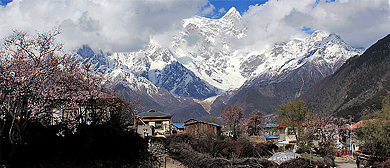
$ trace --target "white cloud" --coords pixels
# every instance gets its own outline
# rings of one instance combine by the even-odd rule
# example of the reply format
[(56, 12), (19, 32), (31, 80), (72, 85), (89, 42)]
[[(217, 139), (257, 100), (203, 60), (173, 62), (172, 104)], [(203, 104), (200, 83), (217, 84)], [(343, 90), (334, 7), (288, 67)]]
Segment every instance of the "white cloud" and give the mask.
[[(60, 25), (62, 32), (59, 38), (69, 50), (76, 48), (83, 44), (88, 44), (106, 51), (132, 51), (140, 49), (151, 41), (157, 42), (167, 47), (173, 35), (182, 28), (181, 23), (182, 19), (190, 17), (194, 15), (209, 16), (226, 12), (224, 8), (217, 9), (206, 0), (124, 0), (96, 0), (92, 1), (78, 0), (15, 0), (4, 7), (0, 5), (0, 39), (10, 35), (13, 29), (25, 30), (30, 32), (50, 30)], [(339, 0), (335, 2), (328, 3), (324, 0), (317, 2), (317, 0), (270, 0), (266, 4), (251, 6), (243, 15), (243, 19), (248, 28), (248, 36), (237, 42), (237, 47), (249, 45), (258, 49), (278, 41), (309, 36), (300, 29), (306, 27), (315, 30), (323, 30), (338, 34), (348, 43), (355, 46), (367, 47), (390, 32), (390, 0)]]
[(208, 4), (204, 6), (198, 14), (198, 15), (203, 16), (209, 15), (213, 15), (214, 13), (215, 8), (214, 5), (210, 4), (212, 3), (206, 3)]
[(248, 27), (248, 35), (245, 42), (245, 45), (251, 44), (257, 46), (263, 46), (280, 40), (308, 36), (301, 29), (305, 27), (315, 30), (322, 30), (338, 34), (348, 43), (354, 46), (361, 47), (368, 47), (380, 38), (388, 34), (390, 29), (390, 3), (385, 0), (352, 0), (354, 1), (341, 0), (329, 3), (324, 0), (318, 2), (315, 0), (303, 0), (299, 1), (291, 0), (285, 0), (279, 1), (275, 0), (271, 0), (263, 5), (250, 6), (247, 12), (243, 13), (243, 18)]
[(226, 13), (226, 12), (225, 8), (220, 8), (218, 11), (218, 13), (222, 14)]
[(0, 37), (3, 38), (9, 35), (13, 29), (23, 30), (30, 32), (50, 30), (55, 27), (60, 26), (62, 33), (59, 38), (65, 45), (69, 49), (78, 47), (83, 44), (88, 44), (105, 50), (118, 51), (130, 51), (137, 50), (141, 48), (150, 41), (150, 38), (156, 34), (163, 34), (170, 31), (175, 28), (179, 28), (179, 26), (172, 26), (179, 24), (183, 18), (187, 18), (197, 14), (207, 14), (215, 8), (205, 0), (200, 1), (186, 0), (177, 1), (167, 0), (133, 0), (129, 1), (123, 0), (98, 0), (94, 1), (66, 0), (15, 0), (4, 7), (0, 7)]
[(338, 34), (348, 43), (355, 46), (368, 47), (381, 38), (389, 33), (390, 33), (390, 4), (384, 0), (356, 0), (352, 1), (343, 1), (343, 3), (321, 3), (308, 14), (315, 19), (307, 23), (309, 27), (324, 30)]

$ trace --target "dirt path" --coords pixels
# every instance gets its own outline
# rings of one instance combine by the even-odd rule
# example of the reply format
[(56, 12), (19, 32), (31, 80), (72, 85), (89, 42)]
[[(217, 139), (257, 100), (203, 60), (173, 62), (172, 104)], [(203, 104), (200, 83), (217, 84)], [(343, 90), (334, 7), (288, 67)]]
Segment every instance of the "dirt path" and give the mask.
[(335, 161), (336, 167), (339, 168), (356, 168), (356, 164), (354, 163), (349, 162), (341, 158), (336, 158)]
[(185, 166), (180, 162), (170, 157), (168, 156), (170, 155), (164, 155), (164, 162), (165, 162), (163, 166), (165, 168), (188, 168)]

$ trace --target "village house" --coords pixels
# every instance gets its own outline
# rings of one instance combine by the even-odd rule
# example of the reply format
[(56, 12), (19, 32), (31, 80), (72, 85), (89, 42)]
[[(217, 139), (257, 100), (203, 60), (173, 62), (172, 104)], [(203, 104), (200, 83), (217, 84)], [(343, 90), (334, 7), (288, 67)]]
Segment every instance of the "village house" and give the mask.
[(185, 132), (189, 134), (196, 135), (206, 134), (210, 134), (217, 135), (215, 136), (221, 135), (221, 126), (214, 123), (209, 123), (193, 119), (190, 119), (184, 122), (184, 124)]
[(286, 141), (286, 143), (293, 144), (291, 143), (296, 143), (296, 133), (293, 128), (284, 126), (280, 126), (279, 129), (280, 132), (279, 137), (279, 142), (282, 141)]
[[(264, 136), (265, 136), (267, 141), (270, 141), (281, 147), (284, 147), (288, 145), (295, 145), (297, 141), (296, 134), (295, 130), (291, 127), (289, 127), (272, 123), (268, 123), (265, 127)], [(351, 151), (354, 151), (359, 149), (358, 143), (358, 139), (354, 139), (353, 133), (345, 138), (344, 137), (342, 142), (338, 141), (337, 142), (338, 147), (341, 151), (341, 154), (346, 155), (350, 155)], [(361, 125), (362, 121), (352, 125), (348, 125), (347, 129), (351, 129), (352, 132), (355, 129), (360, 125)], [(312, 140), (313, 145), (318, 146), (318, 140)], [(299, 126), (301, 126), (303, 122), (299, 122)], [(322, 121), (318, 121), (316, 122), (320, 122)], [(352, 139), (349, 138), (352, 137)], [(322, 128), (317, 128), (320, 129)]]
[(265, 136), (270, 135), (279, 136), (280, 134), (280, 130), (279, 126), (280, 127), (283, 125), (279, 125), (272, 123), (268, 123), (265, 125), (264, 134)]
[[(265, 129), (264, 135), (269, 137), (266, 139), (272, 139), (272, 140), (288, 144), (297, 142), (296, 141), (296, 137), (295, 132), (292, 128), (281, 125), (279, 125), (272, 123), (268, 123), (270, 124), (266, 124)], [(274, 136), (269, 136), (272, 135)]]
[(352, 124), (348, 125), (348, 128), (346, 129), (350, 129), (351, 132), (349, 137), (346, 138), (344, 143), (346, 144), (348, 144), (343, 147), (342, 152), (343, 155), (348, 155), (352, 154), (351, 152), (359, 150), (359, 142), (356, 136), (355, 137), (353, 132), (359, 127), (364, 127), (364, 122), (372, 122), (376, 120), (374, 119), (370, 119), (372, 120), (362, 120), (354, 124), (350, 123)]
[[(151, 127), (152, 127), (152, 134), (155, 135), (161, 135), (170, 134), (171, 130), (171, 121), (172, 115), (157, 111), (158, 110), (151, 109), (138, 115), (138, 119), (142, 121), (142, 124), (140, 125), (147, 125)], [(137, 131), (139, 134), (143, 134), (144, 129), (142, 129), (142, 132), (138, 132), (138, 128), (137, 127)]]
[(135, 128), (137, 129), (137, 133), (143, 138), (148, 137), (150, 137), (154, 135), (154, 131), (152, 127), (149, 125), (139, 125)]
[[(55, 108), (52, 109), (52, 115), (49, 125), (56, 125), (62, 122), (75, 121), (89, 125), (94, 122), (95, 123), (101, 123), (109, 121), (111, 117), (111, 110), (115, 108), (114, 106), (121, 101), (119, 98), (104, 93), (100, 93), (96, 91), (92, 91), (94, 95), (100, 95), (95, 97), (97, 98), (84, 100), (82, 99), (78, 100), (76, 104), (72, 106), (68, 106)], [(86, 97), (89, 95), (84, 91), (80, 92)]]

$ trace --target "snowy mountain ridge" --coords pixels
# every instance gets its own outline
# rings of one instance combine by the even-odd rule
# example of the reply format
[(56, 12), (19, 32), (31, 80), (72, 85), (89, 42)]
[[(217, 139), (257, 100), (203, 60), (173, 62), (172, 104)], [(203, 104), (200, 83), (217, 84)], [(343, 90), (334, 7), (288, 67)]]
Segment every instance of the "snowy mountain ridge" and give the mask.
[(343, 63), (352, 56), (360, 54), (362, 51), (354, 48), (345, 43), (339, 36), (322, 31), (317, 31), (308, 37), (303, 39), (294, 39), (287, 41), (276, 43), (271, 49), (267, 50), (254, 51), (248, 52), (243, 49), (232, 49), (231, 40), (239, 40), (246, 36), (246, 28), (237, 10), (233, 7), (221, 19), (210, 19), (198, 16), (183, 20), (184, 32), (179, 32), (172, 44), (170, 50), (176, 59), (203, 80), (216, 87), (225, 91), (240, 88), (246, 81), (259, 76), (269, 77), (263, 80), (269, 80), (276, 76), (298, 68), (308, 62), (315, 62), (319, 64), (326, 64), (335, 70), (339, 67), (339, 63)]
[[(325, 66), (331, 69), (332, 73), (336, 71), (346, 60), (353, 56), (361, 54), (361, 50), (352, 47), (345, 43), (339, 36), (322, 31), (316, 31), (310, 36), (302, 40), (293, 39), (287, 42), (282, 42), (276, 43), (270, 51), (251, 56), (241, 64), (242, 71), (244, 76), (249, 76), (249, 81), (256, 79), (262, 78), (262, 82), (270, 83), (275, 82), (274, 79), (294, 70), (299, 68), (309, 62), (319, 66)], [(252, 66), (247, 66), (248, 63)], [(279, 82), (282, 79), (278, 79)]]
[(256, 86), (263, 86), (283, 81), (293, 72), (303, 67), (314, 70), (324, 77), (336, 71), (349, 58), (362, 53), (362, 51), (345, 43), (338, 35), (322, 31), (316, 31), (304, 39), (293, 39), (276, 43), (269, 49), (261, 49), (249, 51), (245, 48), (233, 45), (247, 36), (247, 28), (237, 10), (233, 6), (221, 19), (213, 19), (197, 16), (182, 20), (183, 31), (177, 32), (168, 48), (163, 47), (155, 42), (148, 45), (143, 49), (135, 52), (127, 52), (103, 54), (103, 52), (95, 53), (89, 48), (84, 46), (77, 51), (83, 58), (91, 60), (105, 74), (106, 78), (118, 83), (125, 85), (133, 91), (143, 92), (152, 97), (158, 95), (161, 88), (165, 89), (177, 97), (187, 97), (202, 100), (212, 97), (234, 90)]
[[(156, 87), (164, 87), (173, 94), (182, 93), (177, 96), (183, 96), (194, 97), (189, 93), (185, 93), (179, 89), (189, 90), (182, 86), (189, 87), (190, 80), (197, 78), (197, 81), (202, 81), (202, 87), (209, 86), (201, 92), (211, 92), (203, 94), (208, 96), (198, 97), (204, 99), (209, 96), (223, 93), (224, 91), (237, 89), (243, 85), (247, 80), (250, 81), (262, 77), (262, 82), (269, 83), (273, 81), (277, 77), (283, 74), (298, 68), (308, 62), (329, 66), (333, 72), (350, 57), (361, 53), (361, 51), (350, 46), (343, 41), (339, 36), (322, 31), (316, 31), (308, 37), (303, 39), (294, 39), (287, 41), (277, 43), (269, 50), (254, 51), (250, 52), (230, 49), (230, 39), (238, 40), (246, 36), (246, 28), (238, 11), (233, 6), (224, 16), (219, 19), (212, 19), (196, 16), (183, 20), (183, 32), (178, 32), (171, 44), (171, 48), (164, 48), (157, 44), (150, 44), (142, 50), (135, 52), (112, 53), (106, 57), (112, 61), (119, 65), (115, 68), (119, 67), (127, 73), (133, 73), (148, 80)], [(177, 80), (183, 82), (183, 84), (171, 84), (175, 87), (160, 84), (168, 82), (160, 80), (170, 80), (171, 83), (175, 80), (171, 79), (159, 77), (164, 68), (175, 62), (181, 64), (187, 70), (192, 72), (191, 78), (189, 77), (185, 80)], [(119, 70), (115, 71), (117, 73), (111, 73), (112, 69), (109, 74), (116, 76)]]

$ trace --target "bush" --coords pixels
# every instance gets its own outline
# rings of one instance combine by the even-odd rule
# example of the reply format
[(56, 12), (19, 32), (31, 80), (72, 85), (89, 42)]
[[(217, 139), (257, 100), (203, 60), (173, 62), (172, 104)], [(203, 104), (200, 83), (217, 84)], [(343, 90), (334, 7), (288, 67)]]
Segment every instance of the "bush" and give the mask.
[(234, 159), (232, 162), (233, 167), (266, 167), (268, 168), (277, 167), (277, 164), (274, 162), (267, 159), (259, 158), (255, 158), (251, 157), (253, 158), (246, 158), (238, 159)]
[(227, 159), (234, 158), (257, 157), (270, 157), (274, 152), (278, 150), (277, 146), (271, 143), (254, 143), (250, 142), (248, 138), (242, 137), (236, 140), (230, 137), (225, 137), (223, 136), (219, 137), (211, 136), (207, 136), (207, 135), (196, 138), (187, 134), (179, 134), (177, 135), (172, 135), (167, 138), (167, 145), (170, 143), (180, 143), (184, 142), (189, 144), (195, 151), (202, 153), (206, 153), (213, 157), (223, 157)]
[(296, 153), (300, 154), (305, 153), (311, 153), (310, 149), (308, 148), (304, 148), (298, 147), (298, 150), (297, 148)]
[[(114, 125), (107, 124), (97, 125), (79, 125), (74, 135), (70, 130), (64, 130), (64, 137), (56, 134), (65, 128), (60, 125), (46, 127), (39, 123), (32, 122), (27, 125), (23, 139), (23, 143), (17, 146), (11, 146), (5, 137), (1, 144), (2, 160), (2, 164), (7, 164), (15, 166), (22, 166), (34, 167), (40, 165), (43, 167), (58, 164), (71, 167), (120, 167), (123, 165), (139, 165), (138, 161), (147, 153), (147, 147), (144, 141), (138, 134), (131, 132), (126, 132)], [(81, 163), (77, 166), (73, 166), (73, 163)]]
[(390, 168), (390, 160), (386, 160), (386, 161), (382, 163), (380, 162), (374, 162), (372, 166), (374, 168)]
[[(232, 138), (228, 137), (201, 136), (197, 138), (191, 136), (187, 134), (179, 134), (167, 137), (166, 146), (172, 158), (176, 159), (189, 167), (261, 167), (275, 167), (276, 163), (257, 157), (271, 156), (274, 150), (278, 150), (277, 145), (266, 143), (259, 143), (253, 144), (246, 138), (242, 137), (236, 140)], [(227, 159), (235, 158), (231, 160)]]
[(205, 153), (200, 153), (195, 150), (187, 143), (170, 143), (168, 147), (171, 157), (179, 161), (185, 165), (190, 168), (205, 167), (211, 168), (228, 167), (277, 167), (276, 163), (273, 162), (266, 159), (258, 158), (244, 158), (229, 160), (225, 158), (217, 157), (212, 157)]
[(323, 162), (317, 161), (310, 161), (310, 159), (300, 158), (295, 158), (297, 159), (292, 159), (284, 162), (279, 165), (278, 167), (280, 168), (284, 168), (301, 167), (307, 167), (307, 168), (311, 167), (326, 168), (331, 167)]
[(328, 165), (332, 167), (336, 167), (335, 162), (335, 158), (336, 157), (327, 155), (323, 157), (324, 162)]
[[(195, 138), (185, 134), (180, 134), (178, 135), (173, 135), (167, 138), (167, 148), (171, 156), (181, 162), (185, 165), (189, 167), (230, 167), (232, 166), (237, 167), (241, 167), (246, 165), (250, 165), (253, 167), (271, 167), (276, 164), (265, 159), (253, 158), (253, 156), (258, 156), (257, 148), (247, 139), (243, 138), (236, 140), (226, 137), (219, 137), (219, 138), (203, 136), (204, 137)], [(259, 144), (259, 150), (263, 147), (268, 148), (267, 144)], [(232, 160), (228, 160), (228, 158), (233, 158), (231, 157), (237, 158)], [(243, 157), (251, 157), (249, 159)], [(236, 159), (241, 157), (242, 159)]]
[(238, 158), (249, 157), (253, 157), (257, 154), (256, 149), (253, 144), (249, 141), (249, 139), (244, 138), (240, 137), (240, 138), (236, 140), (230, 141), (232, 150), (234, 156), (232, 157)]
[(276, 152), (274, 151), (278, 151), (279, 147), (272, 143), (258, 143), (256, 144), (255, 145), (258, 156), (259, 154), (262, 157), (270, 157)]
[(210, 155), (204, 153), (200, 153), (196, 151), (187, 143), (179, 143), (173, 142), (175, 143), (170, 143), (167, 147), (172, 158), (178, 160), (188, 167), (204, 167), (210, 163), (213, 159)]
[(230, 149), (227, 149), (229, 145), (224, 139), (225, 138), (220, 137), (218, 138), (214, 136), (204, 136), (197, 138), (187, 134), (176, 134), (178, 135), (173, 135), (168, 137), (167, 140), (167, 146), (172, 143), (188, 143), (192, 148), (198, 152), (202, 153), (206, 153), (214, 157), (228, 157), (230, 153)]

